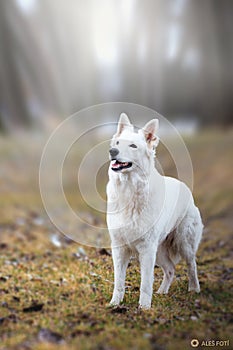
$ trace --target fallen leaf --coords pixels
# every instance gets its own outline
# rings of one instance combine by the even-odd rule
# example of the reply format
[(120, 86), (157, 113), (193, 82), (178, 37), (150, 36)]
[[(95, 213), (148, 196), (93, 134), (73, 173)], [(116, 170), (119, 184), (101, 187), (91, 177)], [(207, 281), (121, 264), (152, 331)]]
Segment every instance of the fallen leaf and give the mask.
[(189, 317), (191, 318), (190, 319), (193, 321), (197, 321), (198, 319), (198, 317), (193, 315)]
[(10, 314), (10, 315), (3, 317), (0, 318), (0, 324), (2, 324), (7, 321), (12, 321), (10, 322), (16, 323), (17, 321), (17, 316), (14, 314)]
[(111, 256), (111, 252), (108, 250), (104, 248), (103, 248), (99, 250), (99, 254), (102, 255), (104, 255)]
[(62, 336), (58, 333), (45, 328), (42, 328), (38, 333), (37, 337), (40, 342), (45, 342), (57, 344), (64, 344), (65, 342)]
[(7, 243), (0, 243), (0, 249), (5, 249), (9, 246), (8, 245)]
[(77, 253), (84, 257), (88, 256), (87, 255), (85, 250), (83, 249), (85, 248), (80, 247), (79, 246), (78, 251)]
[(0, 281), (6, 282), (6, 280), (7, 282), (10, 277), (11, 276), (0, 276)]
[(62, 247), (62, 244), (57, 234), (54, 234), (50, 236), (50, 240), (53, 245), (59, 248)]
[(37, 312), (42, 310), (44, 305), (45, 304), (40, 303), (36, 304), (38, 303), (34, 303), (28, 307), (23, 308), (23, 312)]
[(121, 305), (117, 306), (114, 306), (111, 311), (111, 313), (122, 313), (120, 314), (125, 313), (129, 310), (129, 308), (125, 306), (120, 306)]

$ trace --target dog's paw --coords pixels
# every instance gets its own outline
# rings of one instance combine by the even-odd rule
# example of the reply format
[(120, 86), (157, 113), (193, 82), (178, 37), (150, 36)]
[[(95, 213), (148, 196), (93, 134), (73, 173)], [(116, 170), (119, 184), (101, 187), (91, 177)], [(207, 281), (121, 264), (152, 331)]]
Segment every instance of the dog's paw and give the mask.
[(168, 294), (168, 291), (163, 290), (165, 289), (160, 289), (160, 287), (156, 292), (156, 294), (161, 294), (159, 295), (164, 294)]
[(112, 298), (110, 302), (110, 306), (114, 306), (112, 307), (116, 306), (119, 306), (121, 303), (123, 299), (121, 296), (116, 296)]
[(200, 293), (200, 287), (189, 287), (188, 292)]
[(109, 307), (113, 307), (121, 305), (120, 304), (120, 302), (114, 301), (116, 300), (111, 300), (109, 304)]
[(115, 305), (110, 302), (108, 303), (106, 303), (106, 307), (107, 309), (111, 309), (116, 306), (117, 305)]
[(139, 310), (147, 310), (151, 309), (151, 304), (144, 304), (140, 303), (138, 307)]
[(143, 291), (140, 293), (139, 304), (139, 308), (146, 310), (150, 309), (151, 307), (151, 303), (152, 299), (151, 295), (150, 295), (147, 293)]
[(119, 291), (115, 292), (114, 290), (114, 294), (113, 292), (112, 298), (110, 302), (110, 305), (115, 306), (121, 305), (120, 304), (123, 300), (124, 296), (124, 292), (117, 292)]

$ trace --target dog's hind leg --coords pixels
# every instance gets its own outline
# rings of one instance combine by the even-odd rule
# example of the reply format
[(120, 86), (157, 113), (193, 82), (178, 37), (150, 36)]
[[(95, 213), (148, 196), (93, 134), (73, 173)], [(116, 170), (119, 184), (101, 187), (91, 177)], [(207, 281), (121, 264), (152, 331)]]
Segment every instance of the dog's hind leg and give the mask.
[(188, 287), (188, 291), (194, 291), (199, 293), (200, 291), (200, 287), (197, 272), (197, 267), (196, 263), (195, 256), (193, 256), (186, 259), (188, 270), (189, 283)]
[(172, 261), (169, 256), (168, 251), (165, 244), (164, 243), (159, 246), (157, 253), (156, 259), (156, 263), (161, 267), (164, 273), (163, 280), (159, 288), (156, 293), (159, 294), (167, 294), (174, 277), (175, 267)]
[(195, 258), (198, 247), (202, 234), (203, 227), (199, 211), (196, 207), (191, 214), (187, 215), (177, 229), (178, 230), (179, 244), (179, 250), (180, 254), (187, 264), (188, 272), (189, 283), (188, 287), (188, 291), (200, 292), (200, 287), (197, 272), (197, 267)]

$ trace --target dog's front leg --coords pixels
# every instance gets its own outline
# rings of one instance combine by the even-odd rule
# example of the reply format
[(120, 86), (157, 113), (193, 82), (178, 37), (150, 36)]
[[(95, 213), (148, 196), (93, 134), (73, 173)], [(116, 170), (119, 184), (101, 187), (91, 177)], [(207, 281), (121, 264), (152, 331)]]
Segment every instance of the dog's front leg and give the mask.
[(112, 298), (110, 304), (113, 305), (119, 305), (122, 300), (123, 300), (125, 291), (125, 280), (126, 270), (129, 262), (130, 256), (130, 252), (128, 248), (126, 247), (115, 247), (112, 249), (112, 253), (114, 268), (114, 289)]
[(139, 303), (139, 307), (143, 309), (149, 309), (151, 306), (152, 296), (153, 290), (154, 272), (154, 268), (156, 255), (156, 251), (154, 247), (150, 247), (146, 249), (144, 249), (139, 253), (139, 257), (141, 274), (140, 296)]

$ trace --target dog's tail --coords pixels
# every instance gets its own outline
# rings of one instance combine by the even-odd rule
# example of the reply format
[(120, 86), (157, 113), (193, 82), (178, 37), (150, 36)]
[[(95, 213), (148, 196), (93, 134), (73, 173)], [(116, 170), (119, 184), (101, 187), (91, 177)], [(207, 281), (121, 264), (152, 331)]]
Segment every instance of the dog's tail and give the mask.
[(181, 258), (181, 257), (177, 248), (176, 241), (176, 230), (173, 230), (166, 238), (165, 242), (163, 243), (166, 245), (166, 249), (168, 253), (169, 257), (175, 266), (179, 262)]

